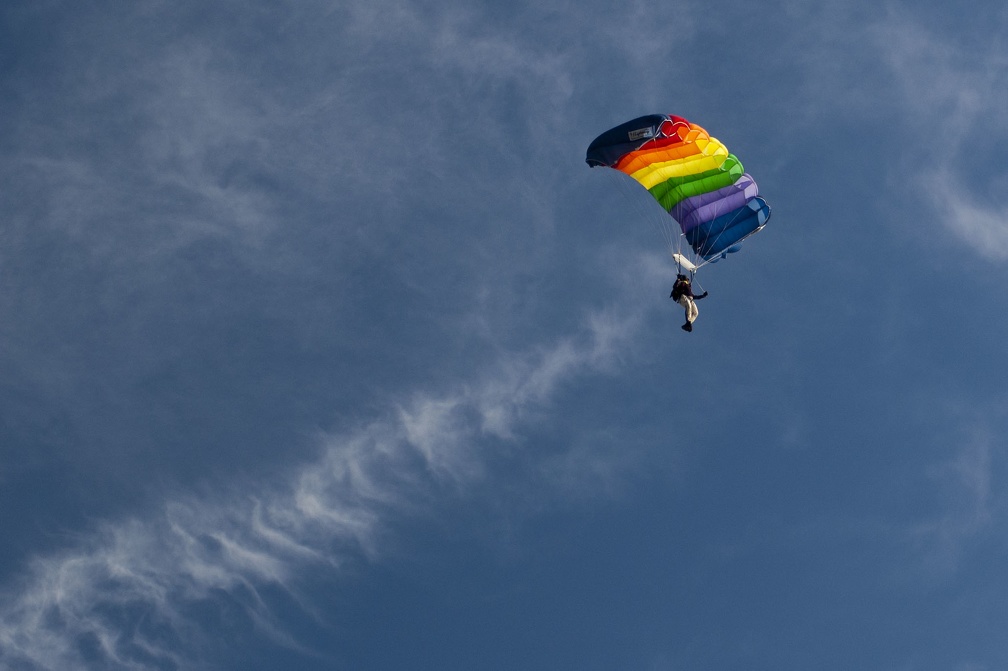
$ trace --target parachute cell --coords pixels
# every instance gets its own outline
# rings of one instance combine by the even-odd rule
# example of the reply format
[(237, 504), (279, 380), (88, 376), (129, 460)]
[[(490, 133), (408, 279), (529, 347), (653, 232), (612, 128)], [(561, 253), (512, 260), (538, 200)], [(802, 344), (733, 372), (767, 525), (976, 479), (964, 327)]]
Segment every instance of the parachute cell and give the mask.
[(602, 166), (612, 168), (629, 176), (642, 185), (677, 223), (682, 234), (673, 252), (678, 264), (683, 259), (681, 243), (685, 239), (695, 256), (691, 263), (698, 267), (738, 250), (741, 241), (762, 229), (770, 216), (770, 208), (759, 194), (756, 183), (726, 146), (698, 125), (674, 115), (648, 115), (634, 119), (602, 133), (588, 147), (586, 161), (590, 167)]

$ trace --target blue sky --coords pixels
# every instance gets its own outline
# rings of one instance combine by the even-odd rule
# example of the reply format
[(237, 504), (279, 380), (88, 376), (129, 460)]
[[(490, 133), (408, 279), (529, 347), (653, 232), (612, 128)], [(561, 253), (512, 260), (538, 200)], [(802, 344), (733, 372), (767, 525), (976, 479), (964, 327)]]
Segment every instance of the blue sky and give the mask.
[[(1008, 181), (1001, 156), (1008, 140), (1008, 14), (1001, 4), (840, 3), (342, 2), (16, 2), (0, 8), (0, 638), (0, 668), (35, 669), (998, 669), (1008, 667), (1006, 436)], [(681, 332), (682, 311), (667, 298), (675, 272), (659, 237), (616, 179), (584, 164), (586, 145), (609, 126), (646, 113), (675, 113), (701, 124), (739, 156), (774, 209), (770, 224), (737, 255), (702, 272), (705, 299), (693, 334)]]

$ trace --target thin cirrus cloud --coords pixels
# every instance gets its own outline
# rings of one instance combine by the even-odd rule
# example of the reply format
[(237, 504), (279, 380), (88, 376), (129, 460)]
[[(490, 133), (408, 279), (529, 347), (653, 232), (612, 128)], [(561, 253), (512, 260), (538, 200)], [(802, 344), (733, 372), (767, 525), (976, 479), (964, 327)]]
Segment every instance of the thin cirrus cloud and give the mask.
[(1008, 260), (1008, 209), (1001, 202), (1008, 186), (1002, 175), (976, 174), (977, 152), (985, 151), (1008, 132), (1002, 112), (1008, 101), (1008, 49), (996, 40), (965, 44), (930, 30), (901, 13), (891, 11), (873, 30), (879, 51), (898, 84), (900, 105), (911, 127), (929, 129), (919, 135), (909, 161), (915, 162), (916, 183), (944, 226), (980, 256), (997, 261)]
[(943, 216), (942, 221), (949, 230), (983, 257), (995, 261), (1008, 261), (1008, 207), (991, 203), (964, 185), (961, 178), (949, 169), (943, 169), (929, 176), (926, 182), (930, 187), (932, 197)]
[[(55, 555), (36, 558), (21, 581), (9, 586), (0, 615), (0, 663), (15, 668), (78, 668), (92, 665), (129, 669), (171, 668), (197, 662), (211, 645), (201, 634), (200, 621), (193, 613), (223, 602), (275, 644), (307, 653), (272, 608), (279, 595), (311, 616), (311, 600), (299, 592), (298, 571), (310, 567), (338, 577), (339, 565), (349, 557), (379, 557), (382, 525), (396, 516), (420, 508), (445, 485), (462, 492), (486, 476), (482, 442), (507, 449), (530, 416), (544, 412), (564, 382), (577, 375), (610, 370), (621, 344), (636, 330), (640, 315), (623, 310), (591, 314), (583, 331), (538, 352), (513, 356), (484, 378), (442, 395), (419, 394), (372, 422), (345, 435), (325, 437), (319, 458), (298, 469), (281, 484), (263, 484), (238, 494), (167, 501), (160, 512), (147, 517), (105, 523), (74, 548)], [(569, 481), (570, 474), (551, 473)]]

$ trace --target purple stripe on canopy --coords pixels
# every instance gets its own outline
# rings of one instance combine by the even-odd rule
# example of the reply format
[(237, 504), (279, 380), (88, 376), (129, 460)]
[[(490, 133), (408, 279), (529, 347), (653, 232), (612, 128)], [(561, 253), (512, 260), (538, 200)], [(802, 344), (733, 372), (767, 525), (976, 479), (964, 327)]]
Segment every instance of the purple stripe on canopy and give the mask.
[(720, 214), (733, 210), (744, 205), (759, 193), (756, 183), (749, 174), (745, 173), (733, 184), (714, 191), (687, 198), (676, 205), (669, 213), (679, 222), (684, 233), (694, 228), (701, 223), (711, 220)]

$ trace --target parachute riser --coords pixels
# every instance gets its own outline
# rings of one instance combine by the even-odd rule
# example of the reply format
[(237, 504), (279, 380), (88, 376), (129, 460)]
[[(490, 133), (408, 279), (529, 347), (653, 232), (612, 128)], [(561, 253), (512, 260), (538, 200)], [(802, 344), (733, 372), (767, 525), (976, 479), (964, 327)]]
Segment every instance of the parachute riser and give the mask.
[(690, 282), (693, 286), (702, 291), (702, 286), (695, 280), (697, 271), (707, 262), (697, 265), (693, 263), (683, 255), (674, 251), (671, 255), (676, 264), (677, 272), (677, 276), (681, 274), (688, 273)]

